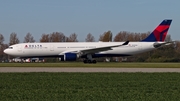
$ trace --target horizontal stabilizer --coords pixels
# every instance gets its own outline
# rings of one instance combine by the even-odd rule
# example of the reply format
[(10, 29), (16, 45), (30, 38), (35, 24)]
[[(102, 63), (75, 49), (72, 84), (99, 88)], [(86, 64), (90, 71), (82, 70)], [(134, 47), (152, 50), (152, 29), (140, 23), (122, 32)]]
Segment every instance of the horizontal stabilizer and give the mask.
[(175, 42), (176, 41), (173, 41), (169, 42), (159, 43), (157, 42), (152, 45), (156, 48), (158, 48), (165, 45), (169, 45)]

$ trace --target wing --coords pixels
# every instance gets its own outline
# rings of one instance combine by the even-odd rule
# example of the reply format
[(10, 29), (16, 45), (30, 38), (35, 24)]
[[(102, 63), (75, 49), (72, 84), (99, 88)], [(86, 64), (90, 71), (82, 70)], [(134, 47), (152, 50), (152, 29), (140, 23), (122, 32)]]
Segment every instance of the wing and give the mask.
[(119, 45), (109, 46), (101, 47), (88, 49), (80, 50), (70, 50), (62, 52), (60, 55), (67, 53), (75, 53), (81, 56), (84, 55), (89, 54), (93, 54), (99, 52), (110, 50), (112, 50), (112, 48), (117, 47), (123, 46), (128, 44), (130, 42), (128, 41), (124, 42), (124, 43)]
[(82, 54), (87, 54), (100, 52), (103, 51), (112, 50), (112, 48), (117, 47), (123, 46), (128, 44), (130, 42), (128, 41), (124, 42), (123, 44), (119, 45), (110, 46), (102, 47), (95, 48), (83, 50), (80, 51), (84, 53)]

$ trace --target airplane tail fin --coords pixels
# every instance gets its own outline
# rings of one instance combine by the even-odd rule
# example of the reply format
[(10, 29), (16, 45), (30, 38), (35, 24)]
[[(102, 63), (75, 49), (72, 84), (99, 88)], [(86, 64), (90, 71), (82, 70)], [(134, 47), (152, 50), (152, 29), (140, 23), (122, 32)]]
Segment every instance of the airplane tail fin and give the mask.
[(160, 41), (164, 41), (166, 37), (168, 30), (172, 21), (171, 19), (166, 19), (162, 21), (156, 28), (148, 37), (141, 41), (144, 42), (151, 42)]

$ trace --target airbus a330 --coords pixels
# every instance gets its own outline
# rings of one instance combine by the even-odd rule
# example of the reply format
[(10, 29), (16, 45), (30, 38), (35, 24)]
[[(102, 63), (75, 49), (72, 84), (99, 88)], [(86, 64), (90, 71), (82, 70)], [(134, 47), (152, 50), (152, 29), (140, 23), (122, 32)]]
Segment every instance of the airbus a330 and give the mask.
[(145, 52), (150, 51), (159, 47), (163, 45), (166, 45), (170, 43), (164, 41), (165, 39), (172, 20), (167, 19), (162, 21), (148, 37), (143, 40), (139, 42), (128, 42), (130, 41), (122, 42), (57, 42), (37, 43), (22, 43), (9, 46), (8, 48), (4, 50), (4, 54), (5, 53), (12, 56), (23, 58), (27, 58), (44, 57), (57, 57), (61, 58), (62, 61), (74, 61), (79, 58), (84, 58), (84, 63), (96, 63), (96, 60), (93, 58), (104, 57), (114, 57), (125, 56), (129, 56)]

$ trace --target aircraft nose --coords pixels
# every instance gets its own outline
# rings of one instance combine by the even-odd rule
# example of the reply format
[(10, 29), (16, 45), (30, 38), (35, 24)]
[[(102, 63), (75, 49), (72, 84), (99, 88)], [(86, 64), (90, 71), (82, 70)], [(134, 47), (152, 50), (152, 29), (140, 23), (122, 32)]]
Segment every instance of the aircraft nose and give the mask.
[(6, 48), (3, 52), (6, 54), (8, 54), (7, 50), (8, 51)]
[(6, 54), (11, 55), (12, 53), (9, 49), (5, 49), (3, 52)]

